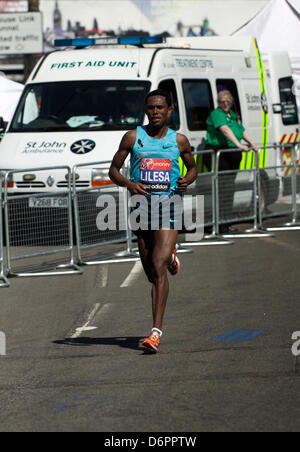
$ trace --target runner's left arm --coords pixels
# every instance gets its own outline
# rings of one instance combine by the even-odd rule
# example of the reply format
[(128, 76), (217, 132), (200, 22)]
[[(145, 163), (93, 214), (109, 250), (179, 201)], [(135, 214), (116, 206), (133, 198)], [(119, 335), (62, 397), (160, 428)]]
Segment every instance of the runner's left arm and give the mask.
[(177, 142), (180, 153), (180, 157), (181, 157), (183, 162), (187, 169), (187, 173), (184, 177), (182, 176), (177, 180), (178, 188), (179, 192), (186, 192), (188, 185), (192, 184), (196, 180), (197, 176), (197, 170), (194, 158), (191, 151), (191, 147), (189, 141), (185, 136), (181, 134), (177, 134)]

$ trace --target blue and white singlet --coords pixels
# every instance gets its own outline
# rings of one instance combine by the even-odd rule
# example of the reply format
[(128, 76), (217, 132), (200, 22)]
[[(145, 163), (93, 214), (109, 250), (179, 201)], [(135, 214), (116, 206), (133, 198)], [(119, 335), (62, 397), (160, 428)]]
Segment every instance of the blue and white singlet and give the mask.
[(131, 154), (131, 159), (130, 180), (134, 182), (141, 182), (146, 186), (148, 194), (169, 195), (174, 194), (178, 189), (177, 181), (180, 176), (180, 169), (179, 162), (180, 152), (178, 148), (176, 137), (177, 133), (169, 128), (167, 134), (164, 138), (159, 139), (153, 138), (148, 135), (146, 130), (146, 126), (138, 126), (136, 141)]

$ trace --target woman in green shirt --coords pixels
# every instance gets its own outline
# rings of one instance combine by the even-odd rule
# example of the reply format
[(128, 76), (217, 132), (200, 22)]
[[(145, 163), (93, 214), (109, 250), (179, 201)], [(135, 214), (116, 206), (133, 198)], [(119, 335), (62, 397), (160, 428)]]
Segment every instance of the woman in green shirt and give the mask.
[[(220, 157), (219, 168), (221, 172), (239, 169), (242, 156), (242, 151), (246, 152), (249, 151), (249, 145), (254, 151), (258, 151), (258, 148), (238, 118), (236, 114), (232, 109), (234, 102), (233, 97), (230, 91), (225, 90), (218, 93), (218, 108), (211, 112), (207, 120), (207, 131), (206, 148), (215, 150), (233, 148), (238, 148), (241, 152), (237, 151), (222, 153)], [(233, 205), (236, 173), (232, 173), (227, 175), (223, 175), (219, 178), (220, 196), (220, 221), (233, 217), (232, 211)], [(224, 226), (221, 230), (225, 232), (228, 227)], [(242, 140), (246, 141), (248, 145), (242, 144)]]
[(256, 145), (242, 124), (238, 120), (236, 113), (232, 109), (234, 101), (230, 91), (224, 90), (219, 92), (218, 97), (218, 106), (209, 116), (207, 120), (207, 139), (206, 141), (207, 147), (223, 149), (230, 148), (238, 148), (242, 151), (249, 151), (249, 147), (241, 142), (244, 139), (256, 152), (258, 149)]

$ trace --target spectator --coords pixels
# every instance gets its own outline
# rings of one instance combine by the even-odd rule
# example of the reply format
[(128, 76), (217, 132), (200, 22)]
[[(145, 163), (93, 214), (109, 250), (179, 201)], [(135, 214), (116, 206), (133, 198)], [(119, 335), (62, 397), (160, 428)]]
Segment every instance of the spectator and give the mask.
[[(219, 171), (231, 171), (230, 173), (221, 176), (219, 180), (220, 219), (222, 222), (232, 218), (232, 214), (234, 197), (236, 172), (239, 168), (242, 157), (242, 151), (246, 152), (250, 150), (249, 146), (255, 151), (259, 151), (253, 140), (240, 121), (237, 114), (232, 110), (234, 103), (233, 95), (227, 90), (219, 91), (218, 98), (218, 108), (211, 112), (207, 120), (207, 129), (206, 146), (207, 148), (216, 150), (232, 148), (238, 148), (241, 152), (236, 151), (221, 154), (219, 164)], [(225, 233), (229, 231), (229, 224), (220, 226), (220, 232)], [(242, 143), (242, 139), (246, 141), (248, 145)]]

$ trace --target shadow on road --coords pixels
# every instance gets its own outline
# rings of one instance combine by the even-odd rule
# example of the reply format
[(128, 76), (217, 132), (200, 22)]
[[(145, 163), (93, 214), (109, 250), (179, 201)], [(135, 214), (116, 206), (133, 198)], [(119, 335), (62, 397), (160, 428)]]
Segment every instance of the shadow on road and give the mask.
[(53, 343), (61, 345), (83, 346), (100, 345), (112, 345), (132, 349), (136, 350), (145, 351), (144, 347), (141, 347), (139, 342), (146, 337), (115, 337), (97, 338), (82, 337), (78, 338), (66, 338), (62, 340), (53, 341)]

